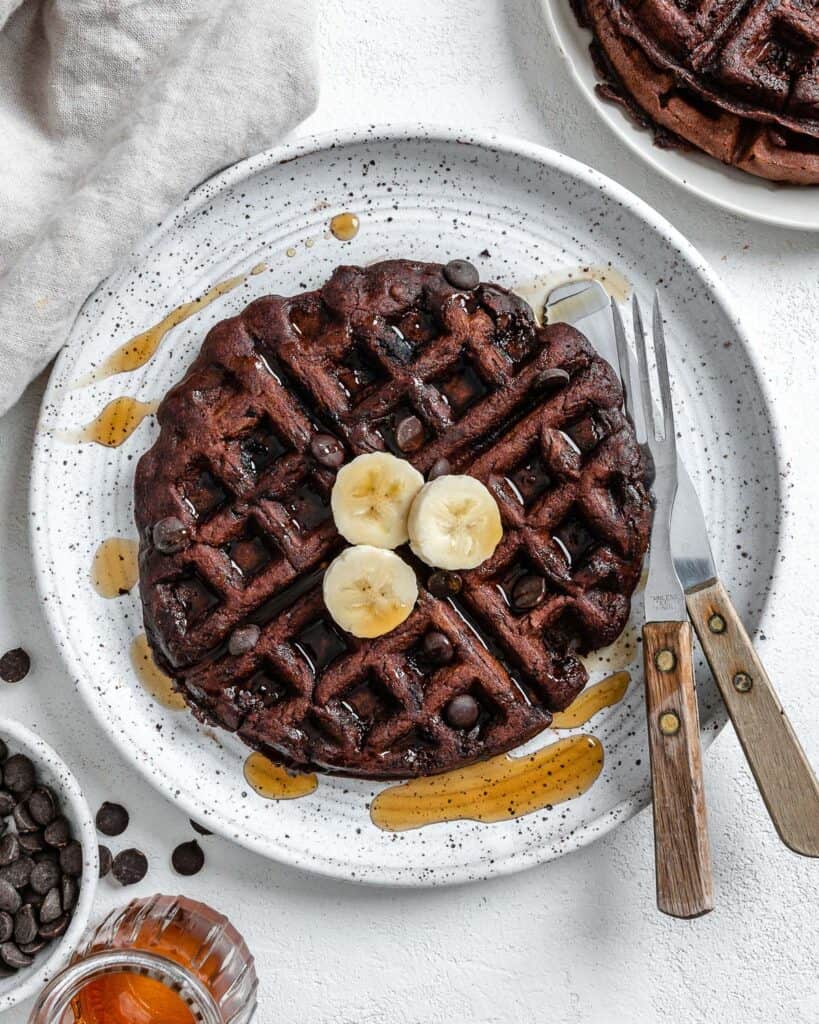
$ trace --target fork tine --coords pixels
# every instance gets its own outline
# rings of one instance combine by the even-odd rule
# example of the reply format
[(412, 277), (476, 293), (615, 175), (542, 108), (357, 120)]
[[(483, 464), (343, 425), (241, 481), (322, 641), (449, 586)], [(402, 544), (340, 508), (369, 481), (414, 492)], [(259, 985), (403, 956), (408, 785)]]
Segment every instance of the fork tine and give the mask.
[(661, 395), (664, 422), (663, 429), (665, 440), (675, 441), (675, 429), (671, 390), (664, 331), (659, 301), (659, 293), (655, 291), (653, 307), (653, 337), (659, 384)]
[(615, 334), (619, 373), (624, 394), (625, 410), (635, 429), (639, 429), (636, 415), (631, 367), (624, 325), (620, 311), (613, 296), (610, 301)]
[(636, 293), (634, 293), (632, 304), (634, 330), (638, 362), (643, 414), (648, 441), (656, 440), (657, 434), (654, 405), (652, 397), (645, 335), (640, 308)]

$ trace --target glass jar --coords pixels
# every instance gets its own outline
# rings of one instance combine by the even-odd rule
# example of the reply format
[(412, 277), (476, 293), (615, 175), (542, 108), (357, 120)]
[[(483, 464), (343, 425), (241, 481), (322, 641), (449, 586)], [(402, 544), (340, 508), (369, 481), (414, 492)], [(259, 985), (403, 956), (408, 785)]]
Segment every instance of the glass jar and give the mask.
[(182, 897), (159, 895), (133, 901), (124, 908), (113, 911), (100, 925), (64, 970), (39, 995), (28, 1024), (151, 1024), (159, 1019), (165, 1024), (247, 1024), (255, 1013), (257, 981), (253, 958), (240, 934), (225, 917), (204, 904)]

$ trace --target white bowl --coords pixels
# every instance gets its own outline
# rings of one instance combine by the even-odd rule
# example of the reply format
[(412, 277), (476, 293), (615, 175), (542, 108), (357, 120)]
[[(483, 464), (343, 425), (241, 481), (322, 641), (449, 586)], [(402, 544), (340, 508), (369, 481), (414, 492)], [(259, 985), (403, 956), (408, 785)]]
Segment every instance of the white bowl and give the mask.
[(98, 844), (94, 820), (76, 779), (55, 751), (35, 734), (14, 720), (0, 717), (0, 738), (7, 744), (10, 754), (20, 753), (29, 757), (35, 765), (38, 781), (50, 787), (58, 797), (61, 811), (71, 824), (74, 838), (81, 842), (84, 856), (79, 898), (69, 926), (64, 935), (35, 956), (33, 964), (10, 977), (0, 979), (0, 1012), (34, 995), (64, 967), (76, 947), (88, 923), (99, 875)]

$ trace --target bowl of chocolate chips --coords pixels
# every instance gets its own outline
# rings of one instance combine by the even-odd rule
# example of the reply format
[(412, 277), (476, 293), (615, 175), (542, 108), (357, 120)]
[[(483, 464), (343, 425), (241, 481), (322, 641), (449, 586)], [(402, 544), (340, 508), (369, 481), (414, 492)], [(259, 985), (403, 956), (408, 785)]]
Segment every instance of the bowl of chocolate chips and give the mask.
[(15, 721), (0, 717), (0, 1012), (37, 993), (65, 964), (81, 939), (89, 918), (98, 877), (98, 849), (93, 817), (75, 778), (57, 753), (34, 733)]

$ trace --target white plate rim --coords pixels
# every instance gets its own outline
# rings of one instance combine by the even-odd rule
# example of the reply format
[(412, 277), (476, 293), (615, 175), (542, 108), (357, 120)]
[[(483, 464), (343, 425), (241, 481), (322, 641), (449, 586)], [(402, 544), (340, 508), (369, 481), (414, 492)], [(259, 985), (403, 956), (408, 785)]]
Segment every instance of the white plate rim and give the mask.
[[(558, 151), (508, 134), (458, 129), (442, 125), (413, 123), (340, 129), (300, 137), (239, 161), (200, 183), (137, 244), (134, 253), (164, 232), (183, 212), (186, 216), (211, 199), (214, 192), (236, 185), (239, 181), (272, 165), (361, 142), (392, 144), (419, 141), (461, 144), (531, 160), (572, 177), (628, 209), (677, 250), (732, 325), (763, 399), (770, 426), (770, 439), (777, 474), (783, 466), (779, 427), (768, 385), (724, 286), (699, 251), (668, 221), (641, 198), (601, 172)], [(278, 863), (313, 874), (359, 884), (422, 888), (465, 883), (515, 873), (570, 853), (594, 841), (648, 806), (651, 797), (646, 785), (639, 792), (620, 801), (607, 812), (575, 829), (562, 843), (558, 853), (545, 846), (483, 864), (479, 870), (465, 864), (455, 864), (444, 878), (411, 876), (380, 867), (353, 875), (342, 860), (329, 856), (321, 860), (316, 856), (304, 864), (289, 847), (245, 833), (239, 836), (217, 818), (208, 814), (208, 826), (225, 838)], [(33, 555), (36, 591), (59, 652), (83, 700), (110, 741), (143, 778), (189, 817), (196, 819), (203, 806), (173, 790), (173, 786), (149, 770), (146, 761), (134, 755), (132, 744), (109, 725), (95, 699), (93, 687), (62, 620), (59, 603), (49, 600), (49, 584), (47, 531), (37, 530), (36, 512), (48, 508), (44, 479), (46, 462), (36, 441), (43, 435), (48, 406), (56, 401), (64, 387), (58, 379), (68, 351), (62, 349), (52, 369), (37, 419), (29, 493), (29, 538)], [(702, 748), (706, 751), (728, 720), (723, 712), (717, 727), (701, 731)], [(778, 567), (774, 568), (759, 609), (759, 622), (767, 607)], [(104, 279), (87, 299), (77, 316), (105, 283)]]
[[(618, 108), (608, 109), (587, 82), (570, 53), (554, 11), (554, 3), (567, 3), (567, 0), (540, 0), (552, 40), (579, 91), (597, 116), (628, 149), (667, 180), (691, 194), (741, 218), (772, 226), (805, 232), (819, 232), (819, 217), (812, 223), (782, 215), (768, 213), (763, 209), (737, 203), (718, 195), (678, 175), (662, 161), (662, 152), (652, 142), (650, 149), (642, 145), (640, 140), (647, 135), (648, 130), (632, 125), (622, 110), (623, 118), (617, 118)], [(765, 180), (759, 179), (760, 196), (764, 196)], [(819, 194), (819, 186), (803, 186), (808, 189)], [(744, 174), (752, 183), (755, 179), (753, 175)], [(713, 163), (718, 167), (722, 165), (713, 157)]]

